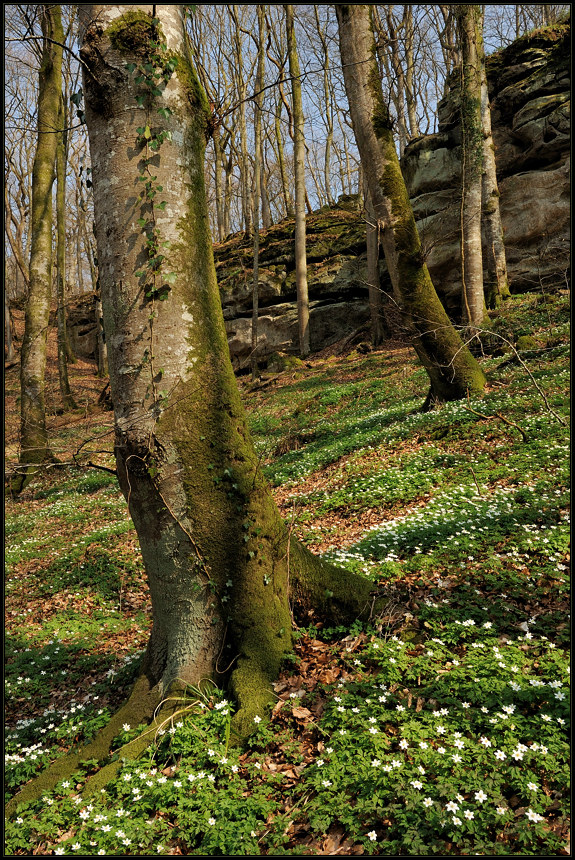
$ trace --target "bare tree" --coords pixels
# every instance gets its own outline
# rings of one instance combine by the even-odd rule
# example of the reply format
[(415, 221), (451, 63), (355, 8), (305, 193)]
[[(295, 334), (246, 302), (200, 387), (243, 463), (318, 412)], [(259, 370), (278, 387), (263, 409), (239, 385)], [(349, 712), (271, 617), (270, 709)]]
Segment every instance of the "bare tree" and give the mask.
[(481, 392), (485, 384), (484, 374), (450, 322), (440, 302), (422, 257), (421, 244), (396, 152), (389, 110), (384, 100), (375, 55), (369, 5), (338, 5), (336, 9), (339, 27), (341, 59), (351, 115), (358, 147), (376, 214), (381, 226), (381, 239), (395, 295), (402, 312), (406, 326), (411, 333), (413, 345), (430, 378), (431, 388), (428, 402), (464, 398), (470, 391)]
[(298, 318), (299, 344), (300, 354), (304, 357), (310, 353), (309, 308), (307, 277), (306, 246), (305, 139), (299, 61), (295, 34), (293, 5), (284, 3), (290, 73), (292, 88), (292, 100), (294, 123), (294, 159), (295, 181), (295, 260)]
[(46, 427), (45, 388), (46, 348), (50, 306), (52, 270), (52, 191), (58, 134), (61, 85), (63, 31), (60, 6), (43, 4), (41, 8), (42, 48), (38, 95), (38, 137), (33, 169), (31, 219), (30, 227), (31, 243), (29, 274), (29, 287), (25, 318), (25, 330), (21, 355), (21, 420), (19, 468), (10, 486), (14, 494), (20, 493), (36, 473), (38, 466), (50, 456)]

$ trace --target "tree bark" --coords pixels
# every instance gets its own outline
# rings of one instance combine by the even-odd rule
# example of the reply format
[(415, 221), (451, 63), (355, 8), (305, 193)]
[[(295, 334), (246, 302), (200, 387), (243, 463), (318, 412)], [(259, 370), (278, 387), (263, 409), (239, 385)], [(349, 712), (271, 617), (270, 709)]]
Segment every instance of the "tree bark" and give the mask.
[[(12, 334), (12, 328), (7, 279), (5, 274), (4, 283), (4, 302), (5, 324), (5, 362), (11, 362), (15, 356)], [(4, 269), (6, 273), (6, 260), (5, 262)]]
[(309, 310), (307, 275), (306, 240), (306, 200), (305, 177), (305, 147), (304, 126), (299, 61), (295, 37), (293, 4), (284, 4), (286, 23), (290, 76), (292, 80), (292, 90), (294, 129), (295, 210), (295, 262), (298, 318), (299, 348), (302, 357), (306, 357), (310, 351)]
[[(238, 738), (247, 735), (271, 698), (271, 683), (285, 654), (291, 650), (291, 619), (288, 594), (326, 614), (343, 617), (367, 605), (371, 584), (320, 561), (291, 538), (277, 511), (250, 440), (229, 356), (213, 259), (203, 175), (207, 106), (187, 49), (182, 6), (85, 6), (81, 7), (84, 32), (82, 52), (87, 119), (93, 168), (95, 218), (101, 289), (109, 351), (110, 381), (115, 414), (117, 471), (138, 535), (152, 595), (153, 627), (143, 667), (148, 687), (156, 691), (156, 702), (172, 688), (210, 678), (229, 683), (240, 707), (232, 725)], [(163, 38), (178, 65), (159, 94), (148, 95), (128, 71), (129, 65), (157, 59), (149, 44)], [(138, 176), (147, 175), (147, 146), (138, 130), (144, 128), (164, 138), (152, 161), (158, 197), (151, 203), (137, 195)], [(153, 272), (163, 293), (149, 288), (151, 222), (162, 244), (171, 243), (165, 263)], [(155, 26), (151, 9), (157, 10), (160, 24)]]
[(67, 118), (62, 96), (61, 94), (59, 121), (61, 130), (58, 134), (56, 157), (56, 259), (57, 276), (56, 280), (57, 302), (57, 352), (60, 392), (64, 411), (68, 411), (76, 407), (70, 387), (68, 372), (68, 355), (72, 352), (68, 340), (66, 321), (66, 201)]
[(481, 328), (486, 314), (484, 295), (482, 251), (481, 216), (483, 161), (484, 156), (481, 105), (481, 73), (478, 49), (478, 31), (480, 19), (480, 6), (467, 4), (455, 6), (462, 57), (461, 70), (460, 110), (462, 138), (462, 195), (460, 215), (461, 230), (462, 317), (471, 338)]
[(356, 139), (375, 211), (381, 226), (381, 240), (397, 303), (402, 311), (404, 323), (411, 335), (413, 345), (430, 378), (431, 390), (428, 400), (442, 401), (464, 398), (468, 392), (482, 392), (486, 379), (477, 362), (462, 342), (440, 302), (423, 259), (420, 240), (395, 148), (389, 111), (384, 99), (374, 52), (374, 42), (367, 5), (349, 5), (337, 4), (336, 9), (338, 20), (341, 56), (346, 90)]
[(257, 349), (259, 300), (259, 245), (262, 155), (262, 118), (264, 71), (264, 41), (265, 35), (264, 10), (262, 4), (257, 4), (258, 32), (258, 58), (254, 102), (254, 143), (255, 147), (254, 160), (253, 226), (254, 230), (253, 251), (252, 317), (251, 344), (251, 377), (254, 382), (258, 377)]
[(30, 481), (40, 465), (50, 457), (46, 426), (45, 399), (45, 379), (47, 334), (49, 319), (52, 271), (52, 200), (61, 86), (63, 32), (60, 6), (43, 4), (41, 10), (43, 42), (39, 74), (38, 109), (38, 136), (33, 168), (32, 197), (30, 226), (31, 240), (28, 298), (25, 315), (25, 328), (21, 356), (21, 412), (20, 453), (18, 471), (11, 483), (11, 493), (19, 494)]
[(374, 348), (380, 346), (384, 339), (383, 332), (381, 290), (379, 274), (379, 226), (367, 183), (364, 176), (364, 204), (366, 216), (366, 239), (367, 261), (367, 273), (371, 331), (371, 343)]
[(234, 26), (234, 46), (236, 57), (238, 96), (238, 107), (240, 138), (240, 146), (241, 154), (239, 162), (243, 225), (246, 236), (251, 236), (253, 228), (249, 188), (249, 162), (247, 140), (246, 114), (245, 109), (247, 90), (243, 66), (242, 44), (241, 43), (239, 14), (237, 5), (233, 5), (231, 9)]
[(481, 110), (483, 141), (482, 211), (482, 218), (486, 250), (484, 286), (485, 299), (488, 308), (496, 308), (505, 300), (510, 297), (503, 232), (500, 211), (494, 144), (492, 135), (491, 118), (482, 34), (480, 30), (481, 40), (479, 44), (479, 50), (481, 74)]

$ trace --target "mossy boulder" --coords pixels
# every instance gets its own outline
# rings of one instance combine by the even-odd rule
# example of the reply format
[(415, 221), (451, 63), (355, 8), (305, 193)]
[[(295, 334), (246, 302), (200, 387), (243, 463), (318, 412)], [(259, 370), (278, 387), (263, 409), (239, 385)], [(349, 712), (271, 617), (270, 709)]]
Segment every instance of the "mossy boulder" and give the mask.
[(529, 335), (522, 335), (517, 338), (516, 343), (516, 348), (519, 352), (523, 352), (537, 349), (539, 345), (537, 341), (533, 336)]

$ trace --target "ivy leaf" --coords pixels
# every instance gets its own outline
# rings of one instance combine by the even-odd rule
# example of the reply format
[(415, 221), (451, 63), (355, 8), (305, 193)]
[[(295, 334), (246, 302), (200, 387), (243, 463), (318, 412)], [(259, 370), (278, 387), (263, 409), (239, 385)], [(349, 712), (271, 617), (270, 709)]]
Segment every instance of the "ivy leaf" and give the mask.
[(126, 66), (126, 68), (129, 74), (132, 74), (136, 68), (136, 64), (134, 63), (127, 63)]
[(146, 125), (145, 130), (144, 128), (143, 134), (144, 138), (148, 140), (152, 137), (151, 131), (149, 125)]
[[(162, 201), (156, 205), (156, 208), (161, 210), (163, 212), (167, 204), (167, 201)], [(167, 246), (164, 242), (164, 247), (169, 247), (169, 243)]]
[(164, 275), (164, 277), (165, 281), (169, 284), (173, 284), (177, 279), (177, 273), (173, 272), (171, 272)]

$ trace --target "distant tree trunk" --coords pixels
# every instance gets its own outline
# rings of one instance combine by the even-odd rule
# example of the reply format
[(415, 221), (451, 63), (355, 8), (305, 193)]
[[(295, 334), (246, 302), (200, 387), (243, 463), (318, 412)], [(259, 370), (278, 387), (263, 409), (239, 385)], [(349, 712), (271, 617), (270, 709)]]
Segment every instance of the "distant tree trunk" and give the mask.
[(310, 351), (309, 312), (306, 247), (306, 210), (304, 122), (302, 102), (299, 60), (295, 37), (293, 4), (284, 4), (286, 24), (290, 75), (292, 79), (293, 115), (294, 119), (294, 159), (295, 181), (295, 257), (299, 342), (299, 349), (302, 357), (306, 357)]
[(261, 201), (262, 213), (262, 229), (267, 230), (272, 224), (272, 216), (269, 196), (267, 188), (264, 159), (262, 154), (262, 162), (260, 172)]
[(328, 205), (332, 206), (335, 202), (332, 194), (331, 185), (331, 154), (333, 146), (334, 127), (333, 124), (333, 101), (331, 95), (329, 75), (330, 65), (330, 60), (325, 30), (322, 30), (319, 15), (319, 7), (314, 4), (314, 11), (317, 31), (321, 44), (323, 56), (323, 80), (325, 111), (326, 133), (324, 161), (324, 180), (326, 196)]
[(59, 120), (62, 131), (58, 133), (56, 156), (56, 202), (57, 240), (56, 244), (57, 292), (57, 353), (60, 391), (64, 410), (67, 411), (75, 408), (76, 406), (70, 387), (68, 372), (68, 357), (72, 352), (68, 339), (66, 322), (66, 202), (67, 118), (62, 96), (61, 98)]
[(221, 172), (222, 156), (221, 149), (220, 130), (217, 126), (213, 129), (212, 137), (214, 148), (214, 174), (215, 194), (216, 216), (218, 239), (219, 242), (223, 242), (226, 236), (224, 224), (224, 204), (222, 192)]
[(458, 29), (462, 55), (460, 109), (462, 137), (462, 170), (461, 235), (462, 311), (463, 322), (467, 327), (469, 336), (473, 336), (482, 325), (486, 314), (483, 283), (481, 216), (483, 161), (484, 156), (481, 105), (481, 73), (478, 46), (480, 19), (480, 6), (468, 4), (456, 6), (455, 13), (457, 17)]
[(410, 140), (419, 135), (419, 128), (416, 110), (414, 79), (415, 68), (414, 53), (414, 40), (413, 9), (412, 4), (405, 4), (404, 8), (403, 23), (405, 30), (405, 61), (406, 65), (405, 76), (405, 96), (407, 109)]
[(259, 278), (259, 245), (261, 186), (262, 149), (262, 119), (264, 72), (264, 44), (265, 34), (264, 9), (262, 5), (258, 3), (257, 8), (258, 32), (258, 55), (254, 103), (255, 116), (254, 121), (254, 182), (253, 205), (253, 271), (252, 304), (251, 359), (251, 377), (254, 382), (258, 377), (257, 351), (259, 298), (258, 292)]
[(238, 94), (238, 107), (241, 155), (239, 162), (243, 226), (246, 236), (252, 236), (252, 222), (249, 186), (249, 161), (247, 141), (247, 132), (245, 107), (247, 94), (246, 77), (244, 73), (242, 47), (241, 43), (239, 14), (237, 4), (231, 7), (234, 26), (234, 45), (237, 70)]
[(480, 58), (481, 76), (481, 109), (483, 140), (482, 212), (482, 217), (486, 249), (484, 284), (485, 299), (488, 308), (495, 308), (510, 296), (507, 274), (506, 258), (499, 202), (500, 198), (497, 179), (495, 154), (491, 124), (491, 117), (485, 63), (485, 56), (481, 32), (481, 40), (478, 46)]
[(428, 402), (461, 399), (471, 392), (481, 392), (486, 381), (483, 372), (451, 324), (434, 288), (422, 255), (421, 243), (396, 152), (389, 111), (384, 98), (374, 53), (374, 40), (369, 18), (369, 6), (336, 4), (341, 56), (346, 90), (357, 144), (377, 217), (382, 227), (382, 244), (395, 295), (406, 325), (411, 334), (413, 345), (432, 382)]
[[(13, 360), (15, 356), (12, 334), (12, 328), (8, 290), (6, 274), (5, 273), (4, 284), (4, 299), (5, 321), (5, 361), (9, 362)], [(6, 273), (6, 259), (4, 268)]]
[(379, 272), (379, 226), (369, 190), (368, 184), (364, 175), (363, 179), (364, 193), (364, 202), (366, 217), (367, 276), (371, 329), (371, 343), (375, 349), (383, 343), (383, 329), (381, 291)]
[(25, 329), (21, 355), (21, 423), (19, 469), (11, 484), (12, 493), (19, 494), (30, 481), (40, 465), (50, 457), (46, 426), (45, 399), (45, 378), (47, 335), (49, 319), (52, 271), (52, 190), (54, 176), (61, 84), (63, 31), (60, 5), (43, 4), (40, 8), (43, 39), (41, 64), (39, 74), (38, 108), (37, 113), (38, 137), (33, 169), (32, 198), (30, 226), (31, 242), (28, 298), (25, 315)]

